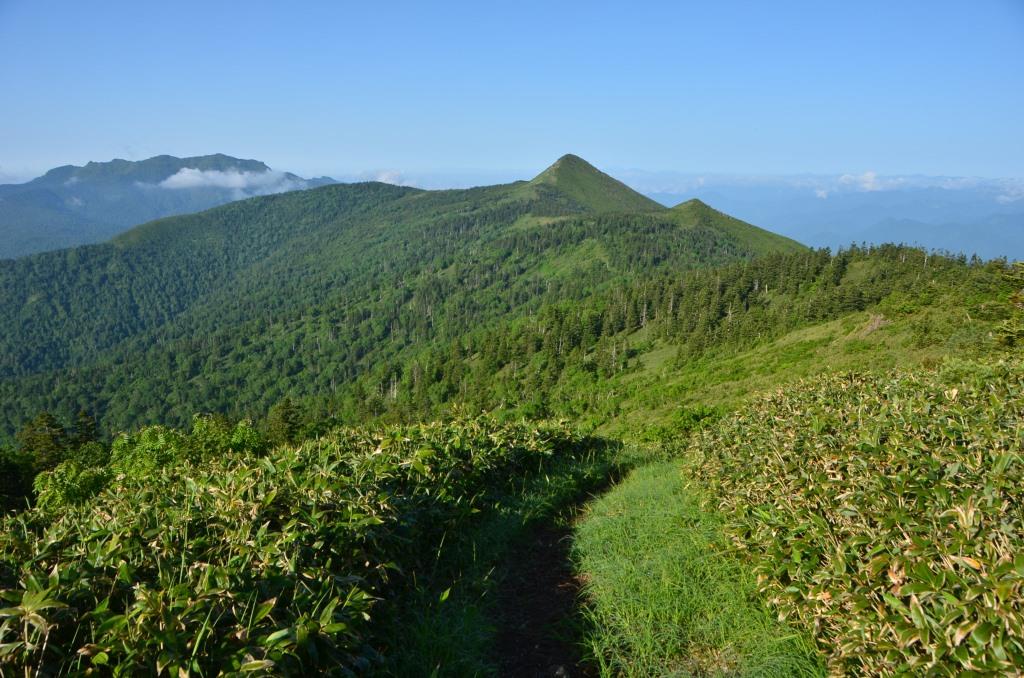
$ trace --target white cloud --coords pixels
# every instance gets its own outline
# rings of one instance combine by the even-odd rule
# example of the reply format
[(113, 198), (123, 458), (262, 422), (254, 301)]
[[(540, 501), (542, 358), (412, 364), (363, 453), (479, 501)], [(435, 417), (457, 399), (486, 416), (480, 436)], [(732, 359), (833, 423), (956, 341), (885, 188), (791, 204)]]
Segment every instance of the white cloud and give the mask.
[(271, 171), (261, 172), (240, 172), (236, 170), (201, 170), (193, 168), (182, 168), (177, 173), (158, 183), (157, 186), (164, 189), (175, 190), (203, 188), (217, 188), (230, 190), (236, 199), (258, 195), (263, 195), (305, 188), (307, 184), (304, 180), (293, 178), (282, 172)]
[(1024, 199), (1024, 189), (1018, 189), (1020, 190), (1011, 191), (1001, 194), (996, 197), (996, 201), (1002, 204), (1006, 204), (1018, 201)]
[(815, 189), (815, 194), (817, 198), (821, 199), (825, 199), (829, 196), (829, 191), (824, 189)]
[[(421, 177), (410, 175), (400, 170), (394, 169), (374, 169), (351, 174), (342, 174), (340, 180), (355, 182), (378, 182), (405, 187), (425, 187)], [(433, 187), (438, 188), (453, 188), (443, 181), (441, 184)], [(471, 183), (464, 186), (476, 185)]]
[(407, 185), (407, 181), (401, 172), (397, 170), (383, 170), (375, 173), (372, 180), (384, 183), (400, 186)]
[(857, 190), (868, 192), (895, 190), (911, 186), (922, 187), (926, 185), (935, 185), (935, 180), (926, 183), (918, 182), (910, 182), (902, 177), (880, 177), (875, 171), (869, 170), (859, 175), (845, 174), (840, 176), (838, 181), (841, 186), (851, 186)]
[(934, 186), (948, 190), (959, 190), (976, 188), (982, 183), (979, 179), (971, 177), (942, 177), (935, 180)]
[(881, 189), (876, 172), (869, 170), (860, 175), (843, 174), (839, 179), (840, 184), (847, 185), (853, 185), (864, 191), (875, 191)]

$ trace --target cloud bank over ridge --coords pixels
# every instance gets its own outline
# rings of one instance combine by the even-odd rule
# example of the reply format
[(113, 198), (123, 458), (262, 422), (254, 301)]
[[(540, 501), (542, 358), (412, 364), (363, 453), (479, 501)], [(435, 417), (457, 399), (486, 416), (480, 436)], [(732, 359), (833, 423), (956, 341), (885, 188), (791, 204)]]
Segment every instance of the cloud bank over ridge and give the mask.
[(204, 188), (231, 190), (233, 198), (238, 199), (259, 195), (265, 195), (303, 189), (308, 186), (308, 182), (288, 173), (270, 170), (263, 172), (228, 170), (202, 170), (194, 168), (183, 168), (154, 186), (169, 190), (182, 190)]

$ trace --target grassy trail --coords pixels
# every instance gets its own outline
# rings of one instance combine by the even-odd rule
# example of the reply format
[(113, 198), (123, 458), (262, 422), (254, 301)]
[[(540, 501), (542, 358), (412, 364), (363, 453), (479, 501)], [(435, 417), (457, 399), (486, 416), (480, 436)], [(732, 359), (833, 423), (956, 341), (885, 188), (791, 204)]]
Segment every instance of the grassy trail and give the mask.
[(526, 479), (486, 513), (475, 527), (461, 534), (450, 533), (439, 550), (433, 571), (419, 573), (417, 586), (405, 593), (390, 619), (384, 620), (378, 638), (388, 663), (375, 673), (386, 676), (559, 676), (580, 677), (592, 675), (582, 651), (578, 580), (570, 557), (571, 527), (582, 506), (617, 480), (634, 462), (617, 443), (610, 442), (580, 459), (565, 459), (542, 474)]
[(679, 460), (665, 460), (647, 448), (615, 446), (582, 465), (567, 465), (529, 483), (470, 534), (446, 547), (432, 582), (415, 591), (407, 608), (416, 612), (396, 618), (392, 627), (404, 640), (395, 650), (388, 675), (425, 675), (506, 676), (822, 676), (825, 671), (811, 644), (796, 630), (776, 621), (761, 604), (752, 575), (733, 555), (717, 516), (701, 508), (700, 496), (687, 487)]
[(648, 676), (818, 676), (824, 673), (811, 645), (794, 630), (777, 622), (760, 604), (752, 576), (732, 554), (716, 517), (701, 508), (698, 496), (686, 487), (678, 461), (661, 461), (638, 467), (624, 481), (590, 504), (576, 527), (573, 555), (585, 584), (587, 630), (584, 636), (601, 675)]

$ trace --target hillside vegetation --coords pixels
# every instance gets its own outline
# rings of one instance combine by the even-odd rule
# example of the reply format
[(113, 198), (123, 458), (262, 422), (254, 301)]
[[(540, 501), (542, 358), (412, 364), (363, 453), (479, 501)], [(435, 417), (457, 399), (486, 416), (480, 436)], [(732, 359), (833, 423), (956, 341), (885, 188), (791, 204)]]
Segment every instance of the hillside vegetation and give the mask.
[(743, 263), (700, 269), (678, 275), (654, 274), (641, 281), (617, 285), (580, 302), (549, 305), (531, 317), (507, 322), (377, 367), (348, 392), (339, 410), (353, 417), (372, 415), (402, 420), (429, 418), (449, 412), (454, 405), (539, 417), (555, 415), (636, 435), (677, 415), (683, 407), (733, 405), (749, 391), (834, 365), (892, 366), (903, 361), (934, 360), (950, 350), (984, 355), (992, 348), (991, 334), (1008, 314), (1003, 297), (1010, 290), (1002, 264), (931, 255), (913, 248), (885, 246), (867, 249), (856, 248), (834, 255), (822, 251), (767, 255)]
[(373, 183), (335, 186), (252, 199), (139, 226), (109, 243), (0, 262), (0, 441), (0, 673), (9, 674), (512, 675), (585, 671), (637, 676), (987, 675), (1012, 673), (1024, 660), (1021, 547), (1024, 267), (896, 245), (812, 251), (691, 200), (670, 210), (652, 204), (575, 156), (565, 156), (533, 181), (456, 191), (429, 191)]
[[(404, 361), (404, 352), (464, 336), (469, 331), (538, 312), (544, 305), (586, 298), (619, 283), (641, 280), (653, 274), (731, 262), (797, 247), (787, 239), (744, 241), (742, 224), (715, 215), (681, 222), (672, 211), (597, 213), (546, 183), (522, 183), (457, 191), (423, 191), (374, 183), (334, 186), (242, 201), (192, 216), (166, 219), (141, 226), (106, 244), (0, 262), (0, 310), (8, 320), (0, 326), (0, 397), (12, 405), (0, 414), (6, 437), (39, 411), (47, 410), (68, 421), (83, 407), (94, 414), (105, 432), (151, 423), (186, 425), (196, 411), (217, 411), (234, 417), (261, 416), (282, 397), (332, 399), (369, 369)], [(554, 173), (575, 181), (605, 181), (595, 168), (573, 166)]]
[(716, 508), (726, 514), (736, 547), (749, 554), (763, 592), (781, 615), (812, 631), (836, 672), (874, 675), (909, 672), (961, 675), (965, 672), (1010, 673), (1024, 664), (1024, 495), (1024, 458), (1024, 370), (1019, 362), (980, 365), (953, 362), (936, 373), (897, 372), (882, 376), (834, 375), (765, 396), (694, 439), (687, 453), (695, 483), (713, 493)]
[(0, 668), (22, 667), (38, 674), (85, 672), (107, 666), (119, 673), (217, 674), (223, 672), (297, 673), (324, 672), (340, 675), (382, 667), (389, 659), (378, 651), (392, 643), (388, 637), (376, 637), (378, 620), (394, 613), (397, 595), (429, 584), (442, 550), (489, 513), (512, 501), (517, 485), (571, 461), (583, 467), (598, 446), (558, 427), (500, 426), (483, 420), (382, 430), (336, 430), (318, 439), (272, 449), (248, 426), (226, 427), (211, 420), (200, 420), (191, 435), (156, 427), (118, 441), (111, 452), (108, 478), (94, 497), (64, 496), (54, 491), (59, 472), (44, 477), (40, 507), (0, 524), (0, 589), (8, 607), (0, 611)]

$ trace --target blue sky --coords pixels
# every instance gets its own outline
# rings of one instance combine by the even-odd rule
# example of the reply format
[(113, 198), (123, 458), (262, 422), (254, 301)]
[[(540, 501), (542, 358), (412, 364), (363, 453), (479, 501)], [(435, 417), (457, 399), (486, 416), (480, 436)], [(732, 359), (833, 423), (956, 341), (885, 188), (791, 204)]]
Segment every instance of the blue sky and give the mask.
[(486, 178), (534, 174), (564, 152), (574, 152), (605, 168), (758, 174), (857, 173), (1024, 177), (1024, 0), (803, 2), (366, 3), (60, 2), (0, 0), (0, 175), (26, 177), (55, 165), (121, 157), (139, 159), (161, 153), (188, 155), (224, 152), (308, 175), (354, 173), (384, 169), (418, 173), (474, 174)]

